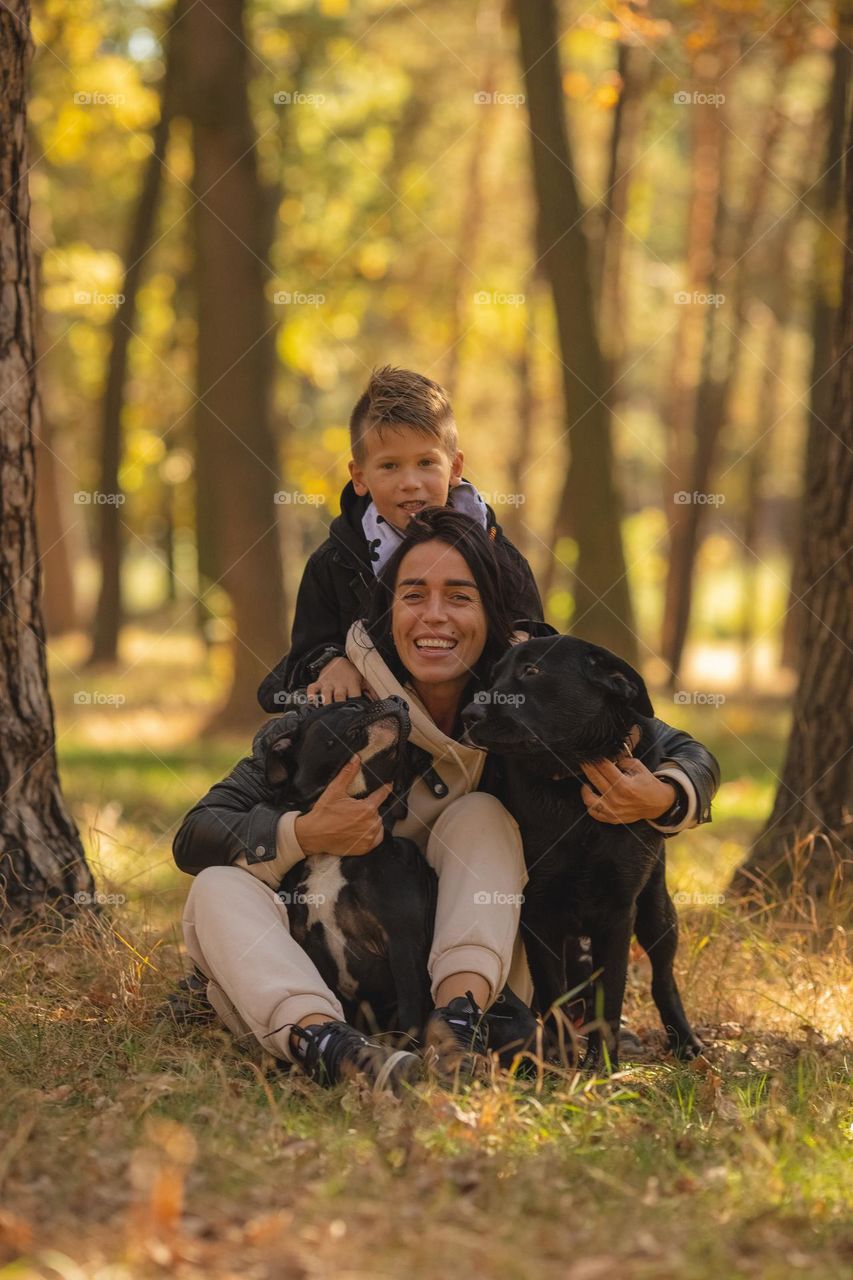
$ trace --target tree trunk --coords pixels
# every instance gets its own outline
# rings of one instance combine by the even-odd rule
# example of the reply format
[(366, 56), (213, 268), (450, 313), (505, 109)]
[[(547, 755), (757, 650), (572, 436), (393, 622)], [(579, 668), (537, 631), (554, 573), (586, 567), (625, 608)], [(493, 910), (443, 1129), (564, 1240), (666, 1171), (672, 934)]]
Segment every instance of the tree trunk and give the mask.
[[(804, 492), (805, 513), (799, 554), (804, 593), (803, 637), (799, 685), (793, 707), (793, 722), (780, 783), (771, 815), (753, 850), (748, 867), (780, 884), (789, 881), (805, 847), (811, 854), (808, 864), (799, 868), (808, 891), (817, 894), (829, 892), (845, 864), (849, 873), (853, 832), (853, 746), (849, 729), (853, 720), (853, 682), (850, 677), (850, 656), (853, 646), (853, 360), (853, 164), (846, 165), (847, 234), (831, 406), (829, 427), (813, 416), (810, 422), (809, 465)], [(853, 146), (853, 122), (847, 144)]]
[(31, 49), (28, 0), (11, 0), (0, 9), (0, 74), (4, 88), (0, 100), (0, 232), (3, 289), (0, 301), (0, 502), (0, 670), (0, 795), (0, 915), (6, 924), (19, 920), (41, 904), (55, 903), (62, 910), (72, 909), (74, 894), (91, 894), (94, 887), (79, 837), (65, 805), (58, 778), (53, 711), (48, 689), (43, 624), (40, 609), (40, 571), (35, 522), (35, 470), (34, 437), (40, 433), (40, 410), (35, 381), (34, 297), (33, 264), (30, 246), (26, 129), (26, 72)]
[(579, 636), (611, 648), (629, 661), (636, 661), (637, 645), (621, 535), (621, 504), (614, 481), (610, 414), (607, 406), (605, 368), (596, 333), (588, 244), (580, 224), (583, 211), (575, 183), (564, 109), (554, 0), (516, 0), (515, 6), (529, 115), (533, 174), (538, 210), (538, 232), (541, 261), (552, 291), (559, 337), (570, 462), (559, 504), (558, 523), (566, 523), (570, 511), (578, 547), (573, 583), (575, 608), (571, 627)]
[[(487, 206), (483, 190), (484, 163), (500, 111), (492, 105), (480, 104), (473, 132), (458, 238), (451, 278), (451, 319), (446, 369), (443, 381), (451, 400), (457, 399), (461, 350), (467, 330), (467, 320), (470, 310), (469, 304), (476, 278), (475, 260)], [(490, 98), (496, 88), (495, 56), (491, 51), (484, 61), (479, 90)]]
[(792, 283), (787, 269), (790, 237), (799, 219), (798, 215), (786, 219), (779, 236), (773, 240), (774, 260), (779, 266), (775, 305), (767, 319), (768, 330), (762, 360), (762, 372), (756, 397), (757, 415), (755, 438), (741, 464), (745, 472), (742, 526), (742, 618), (740, 632), (741, 654), (741, 678), (744, 689), (749, 690), (754, 685), (758, 598), (758, 573), (763, 501), (762, 486), (773, 442), (774, 429), (780, 417), (781, 383), (776, 370), (783, 367), (786, 324), (791, 308)]
[(526, 478), (535, 420), (535, 396), (533, 376), (533, 341), (535, 273), (528, 280), (523, 307), (525, 320), (514, 360), (514, 365), (518, 396), (514, 434), (508, 468), (508, 492), (513, 495), (514, 501), (508, 504), (501, 520), (504, 531), (516, 547), (527, 557), (530, 550), (530, 532), (524, 510), (526, 503)]
[[(812, 324), (812, 360), (809, 380), (810, 390), (809, 415), (819, 423), (828, 421), (832, 390), (830, 377), (833, 327), (837, 319), (836, 295), (841, 253), (836, 237), (843, 235), (842, 182), (843, 151), (851, 61), (850, 41), (853, 36), (853, 25), (849, 18), (842, 25), (833, 55), (833, 72), (827, 103), (827, 132), (818, 190), (812, 203), (816, 214), (815, 233), (816, 238)], [(795, 556), (793, 561), (789, 603), (783, 630), (782, 664), (796, 669), (805, 611), (800, 599), (805, 585), (798, 576), (803, 561)], [(803, 503), (800, 518), (807, 521), (808, 515)], [(808, 473), (809, 465), (807, 457), (804, 461), (804, 474)], [(810, 431), (806, 435), (807, 442), (813, 437)]]
[(598, 283), (597, 287), (599, 332), (607, 365), (608, 402), (612, 409), (624, 393), (619, 384), (619, 369), (626, 347), (626, 321), (625, 276), (623, 263), (630, 190), (634, 174), (634, 157), (641, 133), (649, 76), (650, 56), (646, 50), (620, 41), (617, 56), (617, 71), (620, 78), (619, 98), (615, 106), (606, 189), (602, 205)]
[[(152, 149), (146, 165), (139, 199), (135, 212), (126, 255), (122, 295), (112, 324), (111, 347), (102, 411), (100, 448), (101, 470), (99, 487), (101, 496), (98, 513), (101, 582), (93, 623), (93, 636), (89, 665), (116, 663), (122, 614), (121, 586), (122, 530), (123, 522), (119, 476), (122, 450), (121, 418), (129, 350), (137, 315), (137, 296), (154, 231), (178, 70), (174, 53), (174, 38), (170, 31), (161, 99), (160, 117), (153, 132)], [(173, 26), (179, 19), (183, 6), (180, 0), (172, 18)]]
[(774, 104), (769, 108), (751, 189), (738, 224), (730, 228), (725, 214), (726, 200), (717, 203), (717, 229), (714, 238), (715, 250), (709, 284), (710, 295), (724, 295), (725, 321), (721, 315), (722, 306), (707, 306), (700, 380), (693, 407), (692, 452), (681, 494), (685, 501), (671, 501), (668, 507), (670, 515), (670, 557), (665, 593), (661, 654), (669, 670), (670, 684), (675, 685), (681, 665), (692, 605), (693, 575), (719, 438), (726, 422), (731, 394), (744, 348), (739, 336), (745, 326), (747, 297), (747, 263), (770, 187), (771, 161), (785, 119)]
[(227, 701), (210, 728), (243, 728), (257, 722), (256, 687), (281, 656), (284, 615), (282, 571), (278, 532), (279, 465), (270, 429), (269, 398), (270, 360), (265, 335), (270, 325), (263, 289), (267, 278), (263, 190), (257, 174), (254, 131), (248, 104), (248, 52), (245, 40), (242, 0), (215, 0), (188, 12), (189, 104), (193, 126), (195, 266), (198, 324), (196, 452), (206, 465), (197, 470), (197, 483), (207, 485), (207, 508), (216, 512), (216, 558), (218, 580), (230, 596), (234, 637), (234, 678)]

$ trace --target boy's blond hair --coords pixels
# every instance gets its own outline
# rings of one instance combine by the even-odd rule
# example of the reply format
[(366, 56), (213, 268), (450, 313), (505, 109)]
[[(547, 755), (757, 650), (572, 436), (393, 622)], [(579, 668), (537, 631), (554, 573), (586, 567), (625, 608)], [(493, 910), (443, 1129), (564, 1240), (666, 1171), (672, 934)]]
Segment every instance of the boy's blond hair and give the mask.
[(458, 451), (458, 434), (452, 408), (446, 391), (437, 383), (413, 371), (385, 365), (373, 371), (366, 389), (354, 407), (350, 420), (351, 449), (353, 460), (361, 467), (366, 460), (365, 437), (369, 432), (387, 427), (409, 426), (435, 439), (452, 460)]

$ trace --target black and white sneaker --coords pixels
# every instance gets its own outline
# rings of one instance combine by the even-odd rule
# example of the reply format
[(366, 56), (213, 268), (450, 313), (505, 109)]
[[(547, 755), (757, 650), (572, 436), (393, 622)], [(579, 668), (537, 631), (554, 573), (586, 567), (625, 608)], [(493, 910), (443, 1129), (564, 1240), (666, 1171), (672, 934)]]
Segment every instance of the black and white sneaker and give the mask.
[(177, 983), (175, 989), (155, 1011), (155, 1016), (172, 1020), (181, 1026), (187, 1026), (210, 1023), (217, 1015), (207, 999), (208, 980), (195, 965), (193, 970)]
[(488, 1061), (488, 1025), (471, 992), (451, 1000), (447, 1006), (437, 1008), (430, 1014), (426, 1027), (424, 1059), (430, 1069), (442, 1078), (467, 1077), (472, 1078), (484, 1072)]
[(294, 1056), (301, 1069), (312, 1079), (324, 1086), (329, 1087), (360, 1075), (366, 1078), (374, 1093), (389, 1092), (399, 1095), (406, 1085), (414, 1083), (422, 1074), (422, 1063), (418, 1055), (406, 1050), (390, 1048), (368, 1038), (343, 1021), (330, 1021), (302, 1027), (295, 1024), (291, 1033), (294, 1044)]

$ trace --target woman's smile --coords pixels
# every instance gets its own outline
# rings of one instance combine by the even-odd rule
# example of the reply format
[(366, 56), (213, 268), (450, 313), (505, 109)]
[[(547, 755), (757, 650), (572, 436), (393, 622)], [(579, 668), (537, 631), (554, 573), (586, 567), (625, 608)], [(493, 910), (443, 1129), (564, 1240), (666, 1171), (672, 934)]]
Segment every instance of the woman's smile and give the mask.
[(432, 541), (416, 545), (406, 554), (399, 567), (392, 616), (393, 639), (399, 656), (416, 683), (457, 685), (461, 693), (482, 653), (487, 634), (485, 611), (470, 568), (460, 552), (446, 543)]

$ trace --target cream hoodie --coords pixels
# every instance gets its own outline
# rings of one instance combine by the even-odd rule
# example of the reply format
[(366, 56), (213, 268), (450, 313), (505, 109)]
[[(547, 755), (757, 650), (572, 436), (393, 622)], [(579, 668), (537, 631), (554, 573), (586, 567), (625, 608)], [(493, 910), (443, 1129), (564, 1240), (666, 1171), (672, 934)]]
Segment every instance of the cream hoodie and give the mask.
[[(355, 622), (348, 633), (346, 643), (347, 656), (380, 698), (397, 694), (408, 703), (411, 727), (410, 740), (433, 756), (433, 770), (440, 780), (433, 790), (423, 778), (416, 779), (408, 795), (408, 816), (394, 825), (393, 835), (411, 838), (425, 854), (431, 827), (440, 813), (461, 796), (477, 789), (486, 761), (486, 754), (483, 750), (456, 742), (438, 729), (414, 690), (399, 683), (376, 650), (360, 622)], [(242, 852), (234, 861), (276, 890), (284, 875), (305, 856), (295, 836), (294, 825), (300, 813), (292, 811), (282, 815), (277, 827), (275, 859), (250, 864)]]

